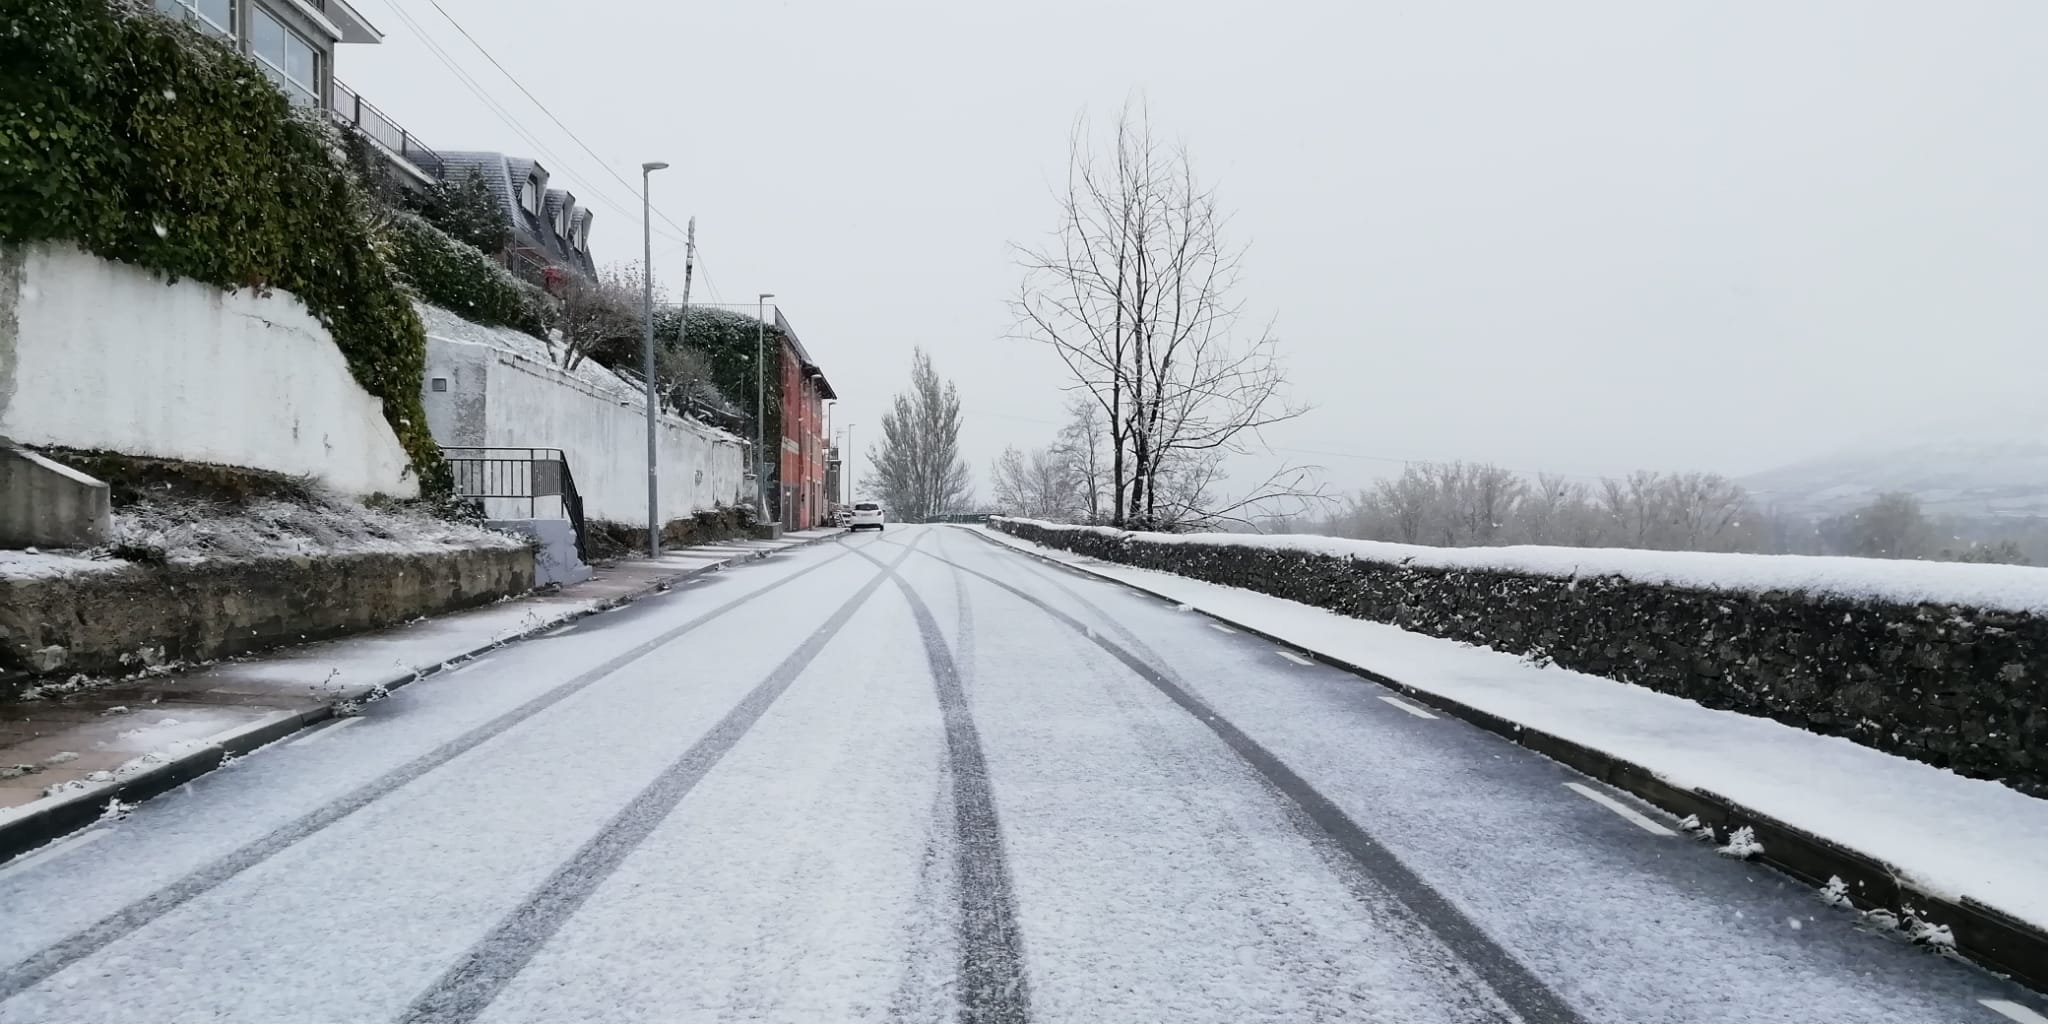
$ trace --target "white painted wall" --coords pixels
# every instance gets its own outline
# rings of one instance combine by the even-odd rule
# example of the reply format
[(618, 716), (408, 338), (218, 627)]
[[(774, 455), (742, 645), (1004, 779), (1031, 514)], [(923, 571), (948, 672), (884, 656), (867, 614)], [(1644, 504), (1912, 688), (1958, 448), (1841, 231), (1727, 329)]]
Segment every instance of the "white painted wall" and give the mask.
[[(474, 447), (561, 448), (566, 454), (588, 518), (630, 524), (646, 521), (645, 414), (638, 400), (554, 366), (487, 343), (457, 340), (429, 333), (425, 399), (431, 431), (443, 448)], [(743, 487), (744, 457), (743, 444), (731, 435), (680, 417), (662, 416), (658, 441), (658, 508), (664, 523), (688, 517), (695, 511), (739, 503)], [(514, 515), (515, 509), (493, 507), (491, 515)], [(431, 390), (436, 377), (446, 382), (447, 391)]]
[(230, 293), (190, 279), (169, 284), (152, 272), (88, 255), (72, 246), (38, 245), (0, 249), (0, 434), (29, 445), (54, 445), (246, 467), (311, 477), (347, 494), (417, 495), (408, 458), (381, 412), (380, 403), (355, 382), (331, 336), (294, 296), (280, 291), (264, 297), (247, 290)]

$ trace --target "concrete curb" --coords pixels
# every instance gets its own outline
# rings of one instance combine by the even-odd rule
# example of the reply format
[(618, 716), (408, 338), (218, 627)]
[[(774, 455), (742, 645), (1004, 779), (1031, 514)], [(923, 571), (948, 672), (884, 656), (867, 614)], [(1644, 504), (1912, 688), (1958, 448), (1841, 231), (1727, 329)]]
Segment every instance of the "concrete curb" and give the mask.
[(131, 775), (22, 805), (0, 823), (0, 865), (97, 822), (113, 800), (134, 805), (220, 768), (226, 762), (336, 716), (336, 704), (360, 700), (377, 690), (392, 691), (438, 673), (443, 665), (464, 661), (570, 623), (668, 590), (683, 579), (707, 574), (838, 538), (836, 533), (771, 548), (749, 552), (661, 577), (644, 586), (518, 632), (440, 659), (436, 664), (420, 671), (397, 673), (382, 681), (342, 688), (333, 702), (299, 710), (286, 709), (207, 738), (199, 747)]
[[(1950, 929), (1956, 951), (1981, 966), (2042, 991), (2048, 991), (2048, 932), (1969, 899), (1952, 900), (1915, 889), (1889, 864), (1760, 813), (1714, 793), (1671, 786), (1644, 767), (1567, 739), (1521, 726), (1509, 720), (1401, 682), (1366, 667), (1303, 648), (1290, 641), (1226, 617), (1198, 609), (1199, 614), (1393, 690), (1414, 701), (1515, 742), (1583, 774), (1680, 817), (1693, 816), (1721, 842), (1737, 828), (1750, 828), (1765, 851), (1753, 859), (1818, 889), (1834, 876), (1848, 884), (1847, 896), (1859, 911), (1888, 913), (1902, 923), (1913, 920)], [(1109, 582), (1179, 607), (1181, 601), (1143, 586), (975, 533), (983, 541), (1086, 578)]]

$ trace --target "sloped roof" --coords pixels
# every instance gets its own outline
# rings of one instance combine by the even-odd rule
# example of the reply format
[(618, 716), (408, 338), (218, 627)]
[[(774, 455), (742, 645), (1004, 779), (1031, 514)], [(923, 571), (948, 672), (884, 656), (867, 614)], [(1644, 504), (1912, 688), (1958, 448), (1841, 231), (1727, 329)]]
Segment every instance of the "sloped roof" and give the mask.
[[(561, 189), (547, 189), (550, 173), (535, 160), (491, 151), (451, 151), (442, 153), (444, 172), (451, 177), (476, 169), (484, 178), (487, 186), (500, 203), (506, 220), (513, 229), (514, 243), (517, 247), (537, 252), (553, 265), (574, 270), (586, 276), (595, 276), (595, 263), (587, 248), (581, 252), (575, 251), (569, 240), (558, 236), (553, 229), (553, 217), (565, 201), (573, 205), (573, 196)], [(537, 218), (518, 204), (518, 186), (537, 174), (545, 195), (541, 216)], [(580, 211), (577, 218), (585, 226), (585, 238), (591, 217), (587, 211)]]

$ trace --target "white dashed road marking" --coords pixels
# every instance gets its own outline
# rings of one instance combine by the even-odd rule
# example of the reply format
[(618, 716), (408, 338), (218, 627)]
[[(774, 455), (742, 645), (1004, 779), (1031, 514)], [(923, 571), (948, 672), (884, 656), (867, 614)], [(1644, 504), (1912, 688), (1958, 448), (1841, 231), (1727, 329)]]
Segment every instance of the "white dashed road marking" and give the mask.
[(1393, 696), (1381, 695), (1379, 699), (1403, 711), (1420, 718), (1433, 720), (1439, 717), (1432, 713)]
[(1582, 796), (1606, 808), (1648, 832), (1652, 834), (1667, 837), (1677, 835), (1674, 831), (1634, 810), (1625, 804), (1590, 787), (1574, 782), (1566, 782), (1565, 786)]
[(1290, 651), (1284, 650), (1276, 651), (1280, 656), (1300, 665), (1306, 666), (1314, 664), (1312, 660)]
[(2020, 1024), (2048, 1024), (2048, 1018), (2022, 1005), (2004, 1000), (1986, 999), (1979, 1001), (1986, 1007)]

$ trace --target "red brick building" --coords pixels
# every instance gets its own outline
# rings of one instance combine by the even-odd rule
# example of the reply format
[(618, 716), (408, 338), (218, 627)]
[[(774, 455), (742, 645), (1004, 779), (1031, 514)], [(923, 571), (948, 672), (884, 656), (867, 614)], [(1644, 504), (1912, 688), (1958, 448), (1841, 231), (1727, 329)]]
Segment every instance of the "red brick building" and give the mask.
[(790, 324), (777, 308), (773, 319), (784, 340), (780, 362), (781, 384), (781, 447), (777, 478), (779, 519), (786, 530), (808, 529), (828, 523), (831, 498), (826, 489), (827, 439), (824, 402), (837, 397), (823, 372), (809, 356)]

